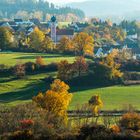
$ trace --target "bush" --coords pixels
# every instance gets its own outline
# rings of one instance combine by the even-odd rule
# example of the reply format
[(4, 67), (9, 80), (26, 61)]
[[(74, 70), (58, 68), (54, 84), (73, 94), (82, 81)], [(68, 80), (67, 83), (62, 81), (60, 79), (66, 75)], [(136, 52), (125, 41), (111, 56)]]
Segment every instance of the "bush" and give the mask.
[(12, 73), (11, 67), (10, 69), (8, 66), (7, 66), (3, 64), (1, 64), (0, 67), (0, 74), (2, 75), (7, 74), (5, 75), (10, 74)]
[(123, 115), (119, 123), (120, 123), (121, 128), (128, 130), (126, 129), (128, 129), (136, 131), (140, 130), (140, 115), (136, 113), (127, 113)]
[(134, 81), (139, 80), (140, 80), (140, 73), (134, 72), (126, 72), (123, 77), (125, 81), (126, 80), (136, 80)]
[(46, 66), (46, 71), (48, 72), (52, 72), (57, 71), (58, 67), (58, 64), (56, 63), (52, 63), (47, 65)]
[(39, 66), (44, 66), (45, 64), (45, 63), (44, 59), (40, 56), (39, 55), (36, 59), (36, 64)]
[(140, 60), (130, 60), (128, 61), (123, 63), (121, 67), (122, 70), (125, 71), (140, 71)]
[(23, 65), (25, 65), (25, 69), (27, 73), (35, 71), (36, 67), (36, 64), (32, 62), (28, 62)]
[(112, 136), (110, 135), (112, 134), (110, 130), (106, 128), (104, 127), (106, 126), (100, 125), (91, 125), (93, 126), (86, 125), (88, 126), (83, 126), (80, 130), (80, 134), (79, 139), (82, 140), (87, 140), (85, 139), (94, 140), (110, 140)]
[(21, 64), (18, 64), (14, 66), (14, 73), (17, 78), (23, 78), (24, 77), (26, 72), (25, 71), (25, 65)]

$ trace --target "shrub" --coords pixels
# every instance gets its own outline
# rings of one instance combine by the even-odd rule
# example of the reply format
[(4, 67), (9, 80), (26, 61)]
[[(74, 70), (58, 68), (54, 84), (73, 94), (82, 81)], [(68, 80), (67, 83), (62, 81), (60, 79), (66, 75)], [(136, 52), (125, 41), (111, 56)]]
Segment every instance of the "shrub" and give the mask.
[(57, 71), (58, 67), (58, 64), (56, 63), (53, 63), (46, 65), (46, 71), (50, 72)]
[(25, 66), (26, 73), (27, 72), (31, 72), (35, 71), (36, 67), (36, 64), (32, 62), (28, 62), (24, 64)]
[(113, 133), (117, 133), (116, 134), (121, 132), (121, 131), (118, 125), (112, 125), (110, 128)]
[(136, 113), (127, 113), (123, 115), (119, 123), (120, 123), (120, 126), (125, 129), (130, 129), (136, 131), (138, 131), (140, 128), (140, 115)]
[(45, 64), (45, 63), (44, 59), (40, 56), (39, 55), (36, 59), (36, 64), (39, 66), (44, 66)]
[(24, 77), (26, 72), (25, 71), (25, 65), (21, 64), (18, 64), (14, 66), (14, 73), (17, 78), (23, 78)]
[(30, 130), (26, 130), (22, 131), (15, 131), (14, 134), (13, 132), (9, 138), (11, 140), (33, 140), (34, 139), (33, 132)]
[(20, 121), (21, 128), (27, 130), (25, 129), (29, 129), (34, 125), (34, 121), (30, 119), (28, 119), (24, 120), (26, 119)]
[(126, 80), (140, 80), (140, 74), (136, 72), (126, 72), (123, 77), (125, 81)]
[(94, 97), (93, 95), (89, 101), (89, 105), (90, 105), (92, 109), (92, 113), (96, 115), (98, 115), (99, 111), (99, 110), (103, 105), (103, 103), (99, 95), (95, 95)]
[(88, 125), (87, 126), (83, 126), (80, 130), (80, 134), (79, 139), (82, 140), (86, 140), (87, 139), (92, 140), (96, 139), (94, 140), (106, 140), (111, 139), (111, 134), (112, 134), (110, 130), (106, 128), (104, 127), (106, 126), (100, 125), (90, 125), (92, 126)]

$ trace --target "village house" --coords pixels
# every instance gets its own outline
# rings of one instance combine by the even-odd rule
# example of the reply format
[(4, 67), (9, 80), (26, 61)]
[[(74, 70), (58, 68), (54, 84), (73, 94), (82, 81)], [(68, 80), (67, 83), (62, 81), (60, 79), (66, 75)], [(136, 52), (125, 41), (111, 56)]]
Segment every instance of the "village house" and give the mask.
[(70, 39), (72, 39), (74, 35), (74, 30), (72, 29), (57, 29), (56, 34), (56, 42), (58, 42), (65, 36), (69, 38)]

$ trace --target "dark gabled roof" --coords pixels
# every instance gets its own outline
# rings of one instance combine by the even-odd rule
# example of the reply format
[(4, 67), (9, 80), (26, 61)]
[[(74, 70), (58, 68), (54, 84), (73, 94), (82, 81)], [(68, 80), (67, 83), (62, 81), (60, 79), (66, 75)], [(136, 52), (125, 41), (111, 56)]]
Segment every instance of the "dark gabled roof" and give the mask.
[(12, 21), (10, 21), (8, 22), (10, 26), (16, 26), (17, 25), (16, 22)]
[(41, 23), (41, 25), (39, 25), (43, 28), (49, 28), (50, 24), (48, 23)]
[(132, 53), (135, 54), (140, 54), (140, 48), (139, 47), (135, 47), (133, 48), (132, 49)]
[(23, 20), (21, 19), (14, 19), (15, 22), (23, 22)]
[(16, 33), (19, 29), (19, 26), (13, 26), (12, 28)]
[(32, 22), (36, 25), (40, 25), (40, 23), (39, 19), (35, 18), (31, 19), (30, 18), (30, 22)]
[(59, 35), (74, 35), (74, 30), (72, 29), (58, 29), (56, 34)]
[(0, 24), (1, 27), (4, 23), (7, 23), (5, 21), (1, 21)]
[(88, 23), (83, 23), (77, 22), (76, 25), (80, 28), (84, 28), (88, 26)]

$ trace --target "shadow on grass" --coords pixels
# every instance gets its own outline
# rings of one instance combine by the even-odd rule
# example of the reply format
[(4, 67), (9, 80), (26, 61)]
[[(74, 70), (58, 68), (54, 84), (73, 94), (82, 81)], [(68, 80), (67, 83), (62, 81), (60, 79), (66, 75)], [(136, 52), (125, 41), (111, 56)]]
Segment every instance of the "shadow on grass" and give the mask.
[[(32, 97), (37, 95), (39, 92), (43, 92), (43, 93), (47, 90), (49, 89), (51, 82), (46, 82), (42, 79), (43, 80), (35, 83), (28, 84), (27, 86), (20, 89), (16, 91), (4, 93), (2, 94), (0, 94), (0, 103), (8, 103), (13, 102), (19, 100), (24, 101), (32, 99)], [(93, 80), (95, 79), (91, 76), (93, 75), (87, 75), (89, 76), (78, 77), (71, 80), (65, 83), (69, 84), (70, 88), (70, 91), (71, 93), (94, 89), (106, 87), (110, 86), (110, 84), (106, 83), (107, 84), (103, 84), (104, 82), (103, 80), (103, 83), (102, 83), (97, 80)]]
[(37, 56), (41, 56), (45, 59), (46, 58), (55, 58), (68, 57), (72, 57), (74, 56), (66, 55), (59, 55), (61, 54), (56, 55), (55, 53), (55, 55), (51, 54), (53, 55), (48, 55), (48, 56), (40, 54), (35, 54), (37, 55), (31, 55), (19, 57), (14, 58), (17, 59), (36, 59)]
[(40, 92), (44, 92), (49, 88), (49, 84), (44, 83), (46, 82), (40, 81), (42, 82), (34, 83), (30, 84), (25, 87), (22, 88), (17, 91), (9, 92), (2, 94), (0, 94), (0, 103), (8, 103), (19, 100), (24, 100), (22, 101), (27, 100), (33, 99), (31, 98), (34, 96), (35, 96)]
[(0, 79), (0, 83), (5, 83), (10, 82), (18, 79), (14, 77), (10, 77), (12, 78), (2, 79)]
[(94, 79), (94, 77), (91, 73), (91, 75), (86, 75), (81, 77), (77, 77), (70, 80), (66, 82), (71, 88), (70, 87), (70, 92), (75, 92), (87, 90), (101, 88), (108, 87), (113, 85), (115, 84), (108, 81), (98, 79)]

